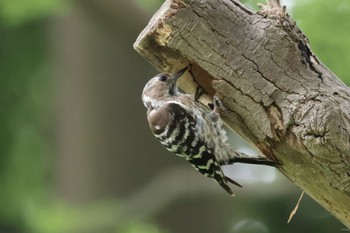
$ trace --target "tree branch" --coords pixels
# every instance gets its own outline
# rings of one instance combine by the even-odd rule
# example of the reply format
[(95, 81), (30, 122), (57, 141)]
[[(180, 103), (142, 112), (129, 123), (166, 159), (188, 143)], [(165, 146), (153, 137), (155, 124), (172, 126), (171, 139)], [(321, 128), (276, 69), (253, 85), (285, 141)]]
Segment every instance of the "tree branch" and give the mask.
[(214, 0), (210, 1), (192, 0), (168, 0), (154, 16), (134, 44), (135, 49), (160, 70), (173, 72), (191, 63), (194, 78), (187, 76), (181, 79), (180, 85), (185, 91), (193, 94), (198, 84), (209, 94), (200, 100), (205, 104), (215, 92), (220, 96), (229, 112), (225, 116), (224, 120), (228, 126), (257, 147), (265, 156), (275, 158), (283, 164), (279, 170), (348, 227), (350, 227), (350, 114), (350, 92), (348, 87), (323, 65), (311, 50), (308, 40), (278, 1), (272, 1), (265, 5), (261, 5), (262, 10), (256, 14), (234, 0)]

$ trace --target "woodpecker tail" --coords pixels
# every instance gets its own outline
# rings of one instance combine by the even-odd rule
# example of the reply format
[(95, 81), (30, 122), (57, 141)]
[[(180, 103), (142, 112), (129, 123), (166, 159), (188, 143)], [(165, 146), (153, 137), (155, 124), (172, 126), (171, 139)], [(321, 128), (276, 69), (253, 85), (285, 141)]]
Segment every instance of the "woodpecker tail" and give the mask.
[(240, 152), (237, 151), (232, 148), (228, 148), (229, 152), (229, 158), (224, 159), (219, 161), (220, 166), (225, 165), (229, 165), (235, 163), (243, 163), (261, 165), (265, 165), (270, 166), (277, 167), (281, 164), (277, 162), (278, 161), (267, 159), (266, 157), (260, 156), (251, 156), (244, 153)]
[(226, 176), (227, 181), (228, 181), (233, 184), (241, 188), (243, 188), (243, 186), (237, 182)]
[(234, 196), (235, 196), (235, 195), (230, 187), (229, 188), (228, 182), (229, 182), (241, 188), (243, 188), (243, 186), (237, 182), (226, 176), (224, 178), (218, 179), (214, 178), (217, 182), (229, 195)]
[(227, 177), (226, 178), (225, 176), (226, 180), (223, 179), (219, 180), (215, 179), (222, 188), (231, 196), (235, 196), (235, 195), (232, 190), (229, 186), (227, 182), (228, 181), (232, 183), (231, 181), (233, 181), (233, 184), (235, 184), (240, 187), (242, 187), (241, 185)]
[(257, 156), (255, 157), (239, 157), (232, 159), (231, 158), (228, 162), (228, 164), (237, 163), (245, 163), (249, 164), (264, 165), (270, 166), (277, 167), (280, 165), (277, 161), (267, 159), (267, 158), (261, 156)]

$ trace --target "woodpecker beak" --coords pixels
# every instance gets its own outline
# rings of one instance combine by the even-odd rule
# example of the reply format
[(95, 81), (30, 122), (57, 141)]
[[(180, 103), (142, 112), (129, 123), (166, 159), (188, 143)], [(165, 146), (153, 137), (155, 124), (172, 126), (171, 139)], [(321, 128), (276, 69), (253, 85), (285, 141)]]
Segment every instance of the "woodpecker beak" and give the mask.
[(182, 69), (176, 73), (171, 76), (171, 79), (175, 81), (175, 83), (177, 79), (183, 75), (184, 72), (185, 74), (185, 71), (189, 68), (187, 67), (186, 67)]
[(174, 95), (177, 94), (178, 90), (177, 85), (176, 86), (178, 78), (182, 76), (184, 72), (189, 68), (187, 67), (186, 67), (182, 69), (181, 70), (174, 74), (169, 77), (170, 78), (169, 87), (169, 93), (170, 95)]

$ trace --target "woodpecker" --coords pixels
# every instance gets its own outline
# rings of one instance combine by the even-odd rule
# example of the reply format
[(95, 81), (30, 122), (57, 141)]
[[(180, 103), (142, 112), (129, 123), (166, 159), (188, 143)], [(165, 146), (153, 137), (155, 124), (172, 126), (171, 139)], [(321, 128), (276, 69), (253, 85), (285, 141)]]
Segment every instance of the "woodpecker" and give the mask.
[(197, 170), (205, 176), (214, 179), (229, 195), (234, 196), (233, 192), (227, 183), (229, 182), (242, 188), (240, 184), (224, 175), (221, 166), (238, 162), (239, 163), (260, 164), (272, 166), (278, 166), (277, 162), (260, 156), (252, 157), (237, 151), (230, 146), (227, 142), (226, 132), (223, 128), (219, 110), (223, 108), (222, 103), (218, 97), (214, 95), (213, 102), (213, 109), (209, 110), (196, 100), (194, 96), (179, 92), (177, 85), (177, 80), (187, 71), (187, 66), (174, 74), (164, 73), (159, 74), (148, 81), (143, 90), (142, 96), (142, 100), (147, 110), (147, 119), (151, 130), (155, 136), (166, 149), (185, 159)]

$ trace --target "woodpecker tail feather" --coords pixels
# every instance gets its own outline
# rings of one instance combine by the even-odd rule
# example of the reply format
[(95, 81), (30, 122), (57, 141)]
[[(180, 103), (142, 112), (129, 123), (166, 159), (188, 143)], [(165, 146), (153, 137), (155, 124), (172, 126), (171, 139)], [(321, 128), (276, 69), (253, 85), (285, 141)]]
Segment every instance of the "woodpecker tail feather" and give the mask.
[[(229, 195), (234, 196), (235, 196), (235, 195), (232, 190), (228, 185), (226, 181), (222, 179), (220, 180), (216, 180), (219, 184)], [(227, 181), (230, 181), (231, 183), (231, 180), (226, 177)]]
[(230, 150), (229, 157), (219, 161), (220, 166), (225, 165), (229, 165), (235, 163), (244, 163), (248, 164), (265, 165), (270, 166), (277, 167), (281, 164), (277, 162), (278, 161), (268, 159), (268, 158), (261, 156), (251, 156), (244, 153), (240, 152), (237, 151), (232, 148), (228, 148), (229, 152)]
[(237, 182), (226, 176), (227, 181), (228, 181), (233, 184), (241, 188), (243, 188), (243, 186)]
[(280, 165), (277, 161), (267, 159), (267, 158), (261, 156), (257, 156), (255, 157), (239, 157), (233, 158), (228, 161), (227, 160), (228, 164), (237, 163), (245, 163), (249, 164), (264, 165), (270, 166), (277, 167)]

